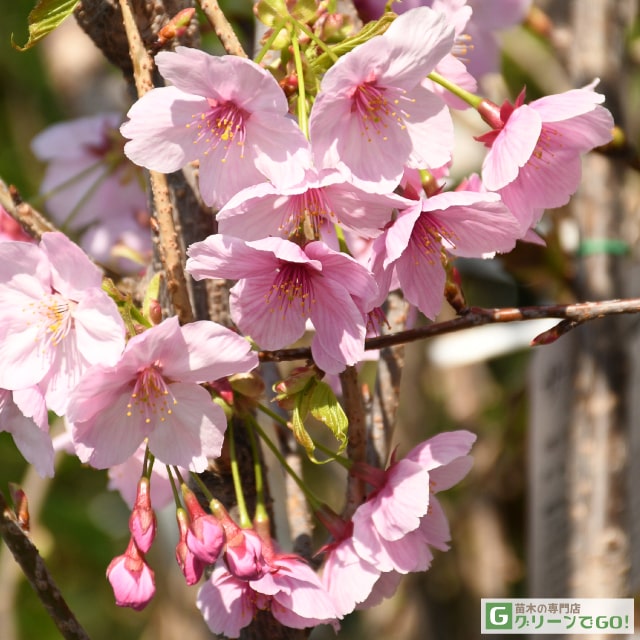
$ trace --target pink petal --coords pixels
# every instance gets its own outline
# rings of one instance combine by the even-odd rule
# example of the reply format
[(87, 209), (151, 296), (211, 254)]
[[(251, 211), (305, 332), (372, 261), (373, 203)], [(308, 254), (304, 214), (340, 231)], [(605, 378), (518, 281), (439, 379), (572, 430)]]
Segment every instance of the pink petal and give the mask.
[(220, 456), (226, 426), (226, 420), (223, 410), (213, 402), (208, 392), (198, 385), (193, 384), (173, 383), (168, 386), (175, 401), (171, 414), (165, 414), (152, 424), (149, 436), (149, 448), (160, 461), (166, 464), (187, 467), (196, 472), (203, 472), (208, 467), (208, 458), (216, 458)]
[(202, 586), (199, 590), (196, 603), (212, 633), (223, 634), (231, 639), (239, 637), (241, 629), (249, 625), (256, 611), (251, 595), (251, 590), (247, 582), (237, 579), (230, 575), (222, 566), (215, 568), (210, 578)]
[(488, 191), (495, 191), (507, 185), (517, 177), (519, 170), (530, 158), (535, 148), (542, 130), (542, 123), (539, 114), (533, 109), (526, 105), (522, 105), (513, 112), (503, 129), (494, 142), (483, 163), (482, 172), (482, 179)]

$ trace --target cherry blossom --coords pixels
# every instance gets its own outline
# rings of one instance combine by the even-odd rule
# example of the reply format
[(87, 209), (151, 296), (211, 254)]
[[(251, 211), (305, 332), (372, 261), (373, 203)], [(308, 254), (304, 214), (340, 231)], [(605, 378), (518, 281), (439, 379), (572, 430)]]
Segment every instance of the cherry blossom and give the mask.
[(245, 189), (232, 198), (217, 214), (220, 233), (248, 240), (256, 240), (271, 235), (286, 237), (297, 231), (299, 227), (306, 224), (315, 235), (327, 241), (332, 235), (335, 239), (334, 224), (353, 231), (364, 237), (376, 237), (390, 220), (394, 209), (408, 206), (409, 202), (394, 194), (381, 194), (369, 193), (352, 185), (338, 170), (308, 170), (303, 183), (287, 188), (279, 188), (267, 182)]
[[(48, 164), (39, 190), (46, 201), (46, 210), (61, 229), (67, 232), (79, 233), (81, 246), (91, 257), (110, 267), (127, 272), (137, 269), (150, 256), (151, 246), (148, 221), (149, 215), (142, 171), (126, 158), (123, 151), (124, 141), (117, 129), (122, 122), (121, 114), (109, 112), (55, 124), (38, 134), (30, 143), (35, 156)], [(124, 255), (137, 258), (133, 261), (124, 259)]]
[[(375, 489), (353, 514), (353, 547), (360, 557), (383, 572), (394, 571), (400, 573), (424, 571), (429, 567), (433, 556), (430, 547), (446, 550), (449, 533), (446, 517), (439, 503), (433, 494), (448, 488), (460, 480), (468, 473), (472, 463), (468, 453), (476, 437), (466, 430), (439, 434), (415, 447), (404, 458), (393, 462), (385, 472), (371, 468), (365, 469), (363, 464), (351, 471), (375, 483)], [(418, 485), (426, 480), (426, 484)]]
[(150, 480), (146, 477), (142, 477), (139, 482), (135, 503), (129, 521), (129, 529), (136, 545), (141, 552), (147, 553), (151, 546), (156, 534), (157, 528), (157, 520), (151, 504), (150, 485)]
[(157, 171), (174, 172), (194, 160), (200, 161), (199, 183), (202, 196), (206, 204), (219, 207), (242, 188), (265, 181), (265, 177), (278, 185), (300, 182), (309, 162), (307, 141), (294, 120), (288, 116), (288, 105), (284, 94), (271, 74), (252, 61), (234, 56), (212, 56), (199, 50), (178, 46), (175, 52), (159, 52), (155, 59), (161, 74), (174, 85), (151, 90), (133, 105), (128, 114), (129, 120), (121, 128), (122, 135), (131, 140), (125, 145), (125, 153), (135, 163)]
[(320, 167), (337, 167), (363, 188), (376, 193), (391, 192), (399, 183), (405, 165), (415, 168), (440, 167), (450, 160), (453, 143), (453, 128), (448, 111), (440, 98), (423, 87), (421, 83), (443, 57), (450, 52), (453, 44), (453, 30), (444, 15), (427, 8), (418, 8), (397, 18), (383, 35), (375, 37), (343, 56), (325, 74), (310, 116), (310, 137), (316, 165)]
[(441, 256), (443, 251), (462, 257), (483, 257), (488, 253), (510, 251), (520, 234), (519, 224), (501, 201), (497, 194), (458, 191), (441, 193), (422, 199), (403, 211), (392, 225), (374, 243), (371, 259), (372, 269), (378, 280), (381, 293), (379, 303), (383, 300), (396, 277), (406, 299), (418, 307), (427, 317), (434, 318), (441, 308), (446, 275)]
[(231, 317), (244, 334), (251, 336), (263, 349), (277, 349), (290, 345), (304, 334), (308, 318), (316, 329), (311, 348), (315, 363), (327, 373), (337, 373), (360, 360), (364, 354), (364, 340), (366, 333), (366, 314), (371, 308), (378, 289), (371, 273), (347, 255), (333, 251), (321, 242), (310, 242), (303, 248), (289, 241), (275, 237), (246, 242), (230, 236), (212, 235), (204, 241), (192, 244), (188, 251), (187, 271), (197, 280), (205, 278), (226, 278), (239, 280), (231, 290)]
[(99, 468), (106, 468), (123, 462), (129, 458), (146, 438), (151, 452), (163, 463), (182, 466), (201, 473), (208, 465), (207, 457), (219, 457), (227, 421), (221, 408), (213, 402), (210, 394), (199, 384), (235, 373), (249, 371), (257, 365), (257, 357), (249, 351), (249, 343), (228, 329), (209, 321), (195, 322), (181, 327), (175, 316), (129, 340), (120, 360), (112, 367), (97, 365), (87, 372), (72, 394), (67, 415), (73, 424), (72, 434), (77, 453), (81, 460)]
[(288, 627), (299, 629), (334, 622), (339, 616), (336, 606), (313, 569), (299, 557), (292, 554), (282, 554), (275, 551), (264, 555), (271, 569), (258, 580), (243, 580), (230, 573), (224, 565), (219, 564), (198, 592), (197, 605), (211, 631), (232, 638), (238, 637), (242, 628), (248, 626), (258, 610), (269, 610), (276, 620)]
[(4, 365), (0, 370), (0, 388), (15, 390), (40, 385), (49, 408), (60, 415), (64, 413), (70, 392), (77, 384), (88, 367), (96, 363), (115, 364), (124, 346), (124, 326), (115, 304), (101, 289), (102, 274), (80, 249), (62, 234), (44, 233), (39, 245), (17, 242), (0, 243), (0, 357)]
[(130, 607), (136, 610), (142, 610), (154, 596), (155, 592), (154, 572), (147, 564), (143, 555), (136, 546), (132, 538), (124, 554), (113, 559), (109, 565), (106, 572), (109, 581), (114, 591), (115, 599), (118, 606)]
[(594, 91), (597, 81), (585, 87), (545, 97), (524, 105), (524, 90), (513, 105), (505, 101), (501, 108), (485, 101), (478, 110), (495, 129), (477, 138), (489, 148), (482, 167), (482, 178), (486, 189), (500, 193), (502, 199), (519, 221), (522, 235), (537, 223), (541, 210), (563, 206), (577, 189), (581, 178), (581, 156), (595, 147), (606, 144), (612, 137), (613, 120), (610, 112), (601, 106), (605, 96)]

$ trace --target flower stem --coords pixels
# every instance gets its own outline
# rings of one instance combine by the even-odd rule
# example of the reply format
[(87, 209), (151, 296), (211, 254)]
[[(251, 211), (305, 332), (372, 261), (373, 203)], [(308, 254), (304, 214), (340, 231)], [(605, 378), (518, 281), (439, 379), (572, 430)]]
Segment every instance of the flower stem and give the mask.
[(171, 485), (173, 495), (175, 504), (177, 509), (182, 508), (182, 503), (180, 494), (171, 468), (169, 465), (165, 465)]
[(483, 100), (483, 98), (474, 94), (451, 82), (436, 72), (431, 72), (428, 76), (428, 78), (440, 85), (464, 101), (476, 110)]
[(243, 528), (250, 528), (252, 520), (249, 516), (244, 496), (237, 457), (235, 442), (235, 438), (233, 420), (229, 420), (229, 449), (230, 455), (231, 471), (238, 510), (240, 525)]
[(298, 83), (298, 90), (297, 113), (299, 126), (307, 139), (309, 138), (308, 121), (308, 108), (306, 94), (304, 74), (304, 69), (302, 61), (302, 56), (298, 39), (298, 34), (294, 27), (291, 40), (292, 40), (294, 58)]
[(259, 521), (263, 521), (268, 520), (268, 513), (266, 507), (264, 489), (264, 481), (262, 467), (257, 443), (253, 427), (253, 423), (247, 428), (252, 454), (255, 480), (256, 494), (256, 498), (255, 515), (254, 520)]
[(261, 49), (255, 57), (254, 60), (257, 64), (260, 64), (262, 60), (271, 48), (271, 46), (276, 39), (279, 35), (281, 30), (285, 27), (288, 22), (288, 17), (277, 22), (272, 29), (272, 33), (271, 34)]
[(311, 507), (315, 511), (321, 507), (321, 501), (308, 489), (303, 481), (295, 472), (286, 461), (283, 455), (255, 419), (251, 416), (251, 420), (255, 430), (272, 452), (278, 461), (298, 486), (305, 496)]

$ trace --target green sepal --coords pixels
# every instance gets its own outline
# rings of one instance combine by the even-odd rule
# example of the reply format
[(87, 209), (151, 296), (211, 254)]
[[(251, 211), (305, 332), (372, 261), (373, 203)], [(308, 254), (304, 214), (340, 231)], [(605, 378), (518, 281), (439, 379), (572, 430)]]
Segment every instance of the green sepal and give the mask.
[(328, 384), (314, 378), (308, 382), (304, 390), (296, 395), (296, 400), (292, 415), (292, 424), (294, 436), (298, 442), (304, 447), (310, 460), (315, 463), (322, 464), (331, 460), (320, 461), (314, 456), (315, 444), (308, 432), (304, 423), (309, 414), (329, 428), (340, 445), (334, 455), (340, 455), (347, 446), (347, 435), (348, 419), (331, 388)]
[(12, 45), (16, 50), (24, 51), (30, 48), (49, 33), (59, 26), (74, 10), (81, 0), (39, 0), (35, 7), (29, 14), (28, 18), (29, 38), (24, 47), (15, 43), (12, 33), (11, 40)]
[[(381, 35), (385, 32), (397, 16), (394, 12), (386, 12), (378, 20), (367, 23), (363, 27), (357, 34), (344, 40), (340, 43), (331, 47), (331, 53), (338, 58), (354, 49), (358, 45), (363, 44), (376, 36)], [(312, 71), (319, 74), (326, 72), (335, 62), (331, 55), (324, 53), (311, 62)]]
[(115, 303), (124, 322), (130, 337), (135, 336), (138, 332), (136, 329), (136, 324), (148, 328), (151, 326), (148, 320), (142, 315), (140, 311), (134, 304), (131, 296), (123, 293), (118, 289), (110, 278), (103, 278), (102, 285), (102, 289)]

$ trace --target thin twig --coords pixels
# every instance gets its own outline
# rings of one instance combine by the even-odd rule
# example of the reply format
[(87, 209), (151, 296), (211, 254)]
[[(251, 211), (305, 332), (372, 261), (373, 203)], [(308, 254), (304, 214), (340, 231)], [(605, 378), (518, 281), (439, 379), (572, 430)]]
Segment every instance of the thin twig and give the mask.
[(2, 492), (0, 492), (0, 535), (13, 555), (40, 600), (63, 637), (68, 640), (88, 640), (89, 637), (67, 605), (37, 549), (19, 525)]
[(200, 7), (212, 26), (223, 47), (228, 54), (247, 58), (248, 56), (245, 51), (228, 21), (219, 6), (217, 0), (199, 0)]
[[(517, 322), (534, 319), (555, 318), (572, 321), (571, 329), (585, 322), (611, 315), (640, 313), (640, 298), (630, 298), (578, 303), (563, 305), (548, 305), (492, 309), (471, 307), (463, 314), (453, 319), (387, 335), (366, 339), (365, 350), (380, 349), (449, 333), (463, 329), (488, 324)], [(311, 351), (309, 347), (259, 352), (259, 357), (262, 362), (275, 361), (307, 360), (311, 358)], [(564, 324), (562, 333), (567, 333)]]
[[(165, 272), (168, 291), (177, 316), (182, 324), (190, 322), (195, 319), (189, 298), (186, 277), (184, 272), (182, 254), (174, 221), (172, 205), (166, 175), (155, 171), (149, 171), (154, 205), (154, 215), (157, 222), (160, 255)], [(145, 48), (133, 15), (129, 0), (119, 0), (125, 29), (129, 43), (131, 60), (133, 64), (136, 88), (139, 98), (153, 88), (152, 74), (153, 70), (153, 60)]]
[(19, 193), (16, 188), (12, 186), (7, 186), (0, 178), (0, 204), (13, 219), (17, 221), (28, 234), (36, 240), (40, 240), (43, 233), (50, 231), (57, 231), (54, 225), (47, 220), (36, 210), (29, 204), (23, 201)]

